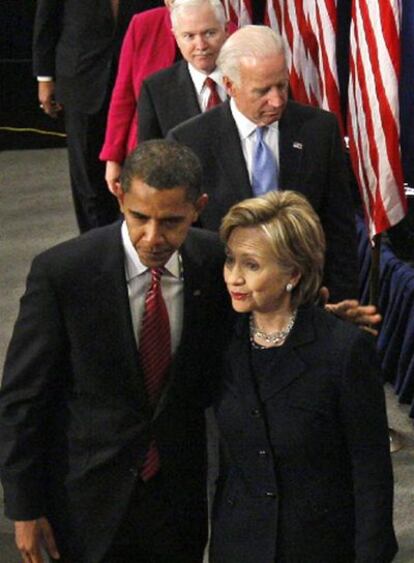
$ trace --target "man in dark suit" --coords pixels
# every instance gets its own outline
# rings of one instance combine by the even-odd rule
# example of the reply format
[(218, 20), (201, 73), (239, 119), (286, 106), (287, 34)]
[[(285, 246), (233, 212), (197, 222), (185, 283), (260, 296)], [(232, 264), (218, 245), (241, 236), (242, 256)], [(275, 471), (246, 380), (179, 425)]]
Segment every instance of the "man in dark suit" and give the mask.
[[(144, 81), (138, 103), (139, 126), (138, 141), (165, 137), (169, 130), (180, 123), (216, 105), (227, 98), (222, 82), (220, 73), (216, 67), (216, 60), (222, 45), (227, 37), (225, 12), (221, 0), (196, 0), (187, 5), (185, 0), (176, 0), (171, 11), (172, 28), (183, 59), (171, 67), (158, 72)], [(209, 77), (218, 96), (210, 100), (211, 91), (206, 81)]]
[(98, 156), (104, 137), (107, 108), (112, 87), (119, 47), (129, 21), (134, 13), (164, 4), (161, 0), (140, 1), (135, 0), (38, 0), (35, 19), (33, 43), (33, 71), (39, 82), (39, 99), (42, 109), (53, 118), (63, 106), (67, 138), (72, 193), (78, 225), (81, 232), (113, 222), (119, 215), (118, 203), (106, 188), (104, 177), (104, 165), (99, 161)]
[[(231, 101), (179, 125), (170, 132), (170, 137), (188, 145), (197, 153), (203, 165), (204, 189), (209, 194), (209, 203), (201, 217), (201, 225), (212, 230), (217, 230), (224, 215), (233, 204), (255, 194), (258, 183), (259, 193), (276, 188), (297, 190), (305, 195), (319, 214), (327, 241), (327, 253), (324, 283), (328, 288), (333, 302), (355, 297), (357, 293), (357, 262), (356, 239), (352, 203), (349, 191), (348, 178), (338, 124), (334, 115), (323, 110), (288, 101), (288, 75), (282, 39), (269, 28), (258, 26), (246, 26), (233, 34), (225, 43), (217, 61)], [(273, 172), (273, 181), (262, 189), (260, 182), (265, 176), (264, 172), (257, 173), (255, 165), (259, 144), (257, 137), (259, 130), (264, 131), (264, 150), (271, 156), (265, 160)]]
[[(201, 166), (190, 149), (161, 139), (143, 144), (127, 158), (121, 179), (122, 193), (119, 199), (126, 221), (97, 229), (44, 252), (34, 260), (6, 360), (0, 399), (0, 465), (7, 517), (15, 521), (16, 541), (25, 561), (41, 563), (40, 545), (44, 545), (51, 555), (73, 563), (123, 562), (184, 563), (201, 562), (207, 529), (206, 508), (206, 457), (203, 407), (209, 384), (216, 375), (220, 333), (227, 302), (222, 280), (222, 248), (213, 232), (189, 228), (207, 201), (201, 192)], [(162, 309), (163, 324), (154, 333), (146, 329), (155, 301)], [(163, 361), (162, 379), (151, 370)], [(156, 295), (153, 275), (162, 275)], [(151, 368), (148, 345), (156, 355)], [(169, 339), (167, 351), (162, 333)]]

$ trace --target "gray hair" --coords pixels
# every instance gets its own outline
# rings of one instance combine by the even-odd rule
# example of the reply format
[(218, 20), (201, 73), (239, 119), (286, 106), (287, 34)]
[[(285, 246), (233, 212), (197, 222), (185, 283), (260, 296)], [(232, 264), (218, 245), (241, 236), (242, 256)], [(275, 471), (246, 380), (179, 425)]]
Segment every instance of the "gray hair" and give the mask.
[(240, 86), (240, 63), (243, 58), (247, 58), (260, 59), (271, 56), (281, 54), (285, 55), (285, 44), (282, 36), (266, 26), (252, 25), (247, 25), (233, 33), (226, 41), (223, 45), (220, 52), (216, 63), (223, 76), (227, 77), (238, 86)]
[(139, 179), (149, 186), (160, 190), (171, 189), (178, 187), (185, 188), (187, 200), (195, 203), (201, 194), (202, 168), (198, 158), (191, 149), (177, 142), (163, 139), (141, 142), (136, 149), (127, 156), (122, 169), (120, 180), (121, 188), (124, 193), (128, 192), (134, 179)]
[(292, 292), (292, 305), (296, 307), (302, 304), (309, 304), (314, 302), (318, 294), (322, 279), (326, 244), (323, 230), (318, 216), (310, 204), (304, 196), (295, 191), (285, 191), (272, 191), (263, 196), (245, 200), (233, 206), (222, 220), (220, 235), (224, 242), (228, 241), (233, 230), (238, 227), (258, 227), (262, 229), (269, 241), (274, 254), (275, 260), (282, 271), (288, 274), (298, 273), (302, 276)]
[(224, 8), (220, 0), (175, 0), (171, 8), (171, 17), (172, 27), (175, 32), (179, 24), (179, 19), (182, 13), (183, 13), (189, 8), (199, 8), (205, 5), (210, 6), (214, 12), (217, 20), (222, 27), (225, 27), (227, 20)]

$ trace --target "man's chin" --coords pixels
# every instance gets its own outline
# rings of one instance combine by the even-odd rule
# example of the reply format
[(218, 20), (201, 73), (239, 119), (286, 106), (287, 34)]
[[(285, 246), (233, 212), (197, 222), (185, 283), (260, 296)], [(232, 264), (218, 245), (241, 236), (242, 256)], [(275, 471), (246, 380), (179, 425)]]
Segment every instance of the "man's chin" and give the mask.
[(171, 256), (172, 252), (144, 252), (138, 253), (140, 260), (142, 264), (149, 268), (155, 268), (164, 266), (168, 261)]
[(262, 116), (261, 123), (262, 126), (268, 126), (280, 120), (281, 116), (281, 113), (277, 113), (279, 114), (268, 114), (264, 116)]

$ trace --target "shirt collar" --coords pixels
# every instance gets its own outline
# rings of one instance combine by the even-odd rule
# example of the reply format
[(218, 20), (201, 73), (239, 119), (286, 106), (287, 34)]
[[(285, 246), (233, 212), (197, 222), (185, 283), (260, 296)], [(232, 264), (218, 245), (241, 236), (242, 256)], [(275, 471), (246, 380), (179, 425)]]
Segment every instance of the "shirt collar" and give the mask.
[[(230, 98), (230, 108), (238, 130), (240, 138), (243, 140), (247, 139), (257, 128), (257, 124), (248, 119), (244, 114), (240, 112), (233, 98)], [(269, 129), (273, 130), (278, 133), (279, 127), (279, 123), (280, 122), (276, 121), (269, 125)]]
[[(125, 263), (126, 281), (128, 283), (134, 278), (143, 274), (148, 271), (148, 267), (142, 264), (129, 236), (128, 229), (125, 221), (123, 221), (121, 228), (122, 241), (125, 257)], [(181, 276), (181, 262), (178, 251), (175, 251), (164, 266), (165, 271), (170, 275), (179, 279)]]
[(221, 73), (217, 67), (210, 74), (206, 74), (198, 70), (188, 62), (188, 69), (194, 85), (198, 95), (201, 95), (202, 91), (204, 87), (204, 83), (207, 76), (211, 77), (219, 86), (222, 86), (222, 77)]

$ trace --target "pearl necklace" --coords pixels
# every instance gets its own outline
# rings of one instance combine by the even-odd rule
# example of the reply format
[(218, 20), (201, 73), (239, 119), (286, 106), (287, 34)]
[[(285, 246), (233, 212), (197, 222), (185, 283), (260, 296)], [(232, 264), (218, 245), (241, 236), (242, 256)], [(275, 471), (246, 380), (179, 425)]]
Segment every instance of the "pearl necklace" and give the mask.
[(253, 344), (256, 344), (255, 338), (264, 340), (268, 344), (273, 346), (277, 346), (282, 344), (286, 339), (294, 325), (296, 319), (297, 311), (295, 310), (292, 314), (285, 329), (271, 333), (267, 333), (258, 329), (255, 324), (253, 314), (250, 314), (249, 323), (250, 335), (250, 339)]

